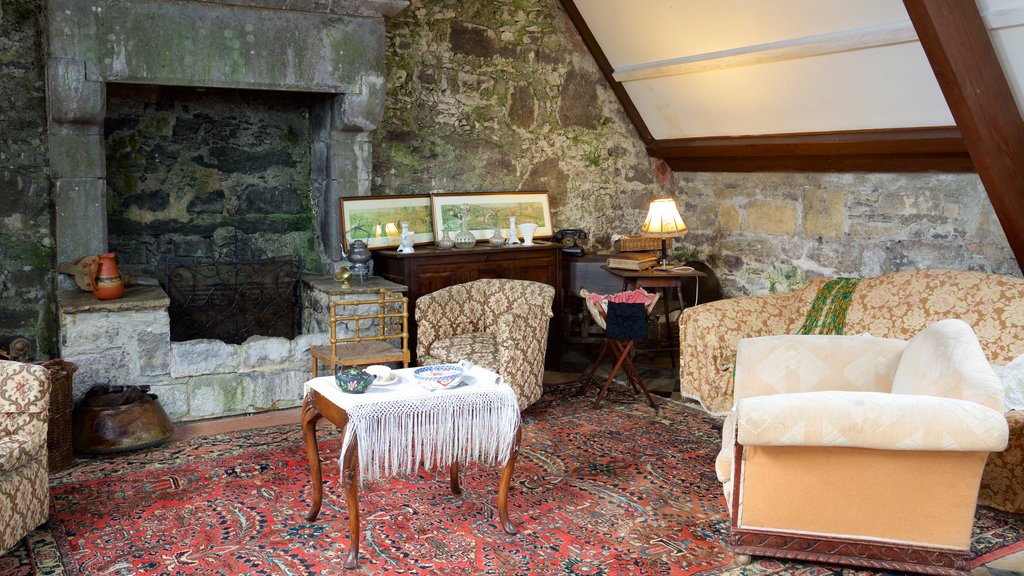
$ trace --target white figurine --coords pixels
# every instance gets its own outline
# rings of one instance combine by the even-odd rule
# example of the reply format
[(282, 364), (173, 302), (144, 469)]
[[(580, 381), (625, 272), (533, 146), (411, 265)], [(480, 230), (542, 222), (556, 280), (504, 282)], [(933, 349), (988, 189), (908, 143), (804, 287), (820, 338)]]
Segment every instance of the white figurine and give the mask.
[(506, 245), (519, 245), (520, 241), (518, 237), (518, 233), (516, 223), (516, 217), (513, 215), (509, 215), (509, 235), (506, 241)]
[(397, 250), (400, 253), (412, 253), (415, 251), (413, 246), (415, 233), (409, 229), (409, 222), (405, 221), (400, 222), (401, 227), (400, 240), (400, 244)]

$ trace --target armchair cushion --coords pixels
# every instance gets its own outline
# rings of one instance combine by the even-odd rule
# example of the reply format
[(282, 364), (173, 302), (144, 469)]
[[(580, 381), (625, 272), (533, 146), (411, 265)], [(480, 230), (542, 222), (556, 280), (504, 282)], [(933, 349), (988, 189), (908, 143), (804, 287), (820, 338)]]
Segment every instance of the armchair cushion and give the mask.
[(461, 360), (465, 359), (497, 372), (498, 345), (493, 334), (481, 332), (482, 333), (466, 334), (440, 339), (431, 343), (427, 356), (419, 358), (419, 363), (423, 365), (437, 364), (447, 362), (454, 358)]
[(989, 363), (974, 332), (968, 324), (958, 319), (936, 321), (911, 339), (899, 363), (892, 386), (892, 393), (897, 394), (939, 396), (969, 400), (987, 406), (1002, 413), (1004, 409), (1002, 384)]
[(748, 398), (738, 401), (736, 438), (744, 446), (802, 446), (864, 448), (883, 450), (986, 451), (1000, 451), (1006, 447), (1008, 431), (1005, 418), (1001, 412), (974, 402), (933, 396), (908, 396), (888, 393), (835, 391), (798, 393)]

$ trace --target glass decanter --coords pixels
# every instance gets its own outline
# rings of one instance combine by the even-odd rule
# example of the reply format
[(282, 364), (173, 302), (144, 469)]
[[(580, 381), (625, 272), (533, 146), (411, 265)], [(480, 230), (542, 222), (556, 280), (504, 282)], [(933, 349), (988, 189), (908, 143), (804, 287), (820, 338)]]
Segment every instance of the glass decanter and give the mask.
[(451, 238), (447, 229), (443, 229), (443, 233), (441, 238), (436, 242), (436, 248), (443, 250), (447, 250), (451, 249), (455, 246), (455, 242)]
[(456, 235), (454, 240), (456, 249), (464, 249), (473, 248), (476, 243), (476, 238), (474, 234), (469, 231), (469, 203), (463, 203), (460, 205), (461, 213), (460, 231)]

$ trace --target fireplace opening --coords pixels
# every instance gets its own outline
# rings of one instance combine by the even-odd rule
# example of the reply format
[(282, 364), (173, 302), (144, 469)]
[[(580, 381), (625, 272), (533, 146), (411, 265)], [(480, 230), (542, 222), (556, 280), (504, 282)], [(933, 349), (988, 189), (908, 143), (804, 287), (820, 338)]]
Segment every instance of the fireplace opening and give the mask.
[(260, 335), (293, 339), (298, 333), (301, 316), (301, 301), (299, 291), (301, 264), (297, 258), (269, 257), (237, 242), (221, 248), (216, 257), (168, 258), (166, 262), (165, 289), (169, 297), (170, 341), (184, 341), (198, 339), (216, 339), (231, 344), (241, 344), (251, 336)]
[(325, 95), (261, 90), (209, 89), (108, 83), (105, 129), (109, 250), (116, 252), (120, 269), (135, 276), (160, 276), (167, 258), (214, 258), (218, 246), (240, 240), (271, 257), (298, 257), (305, 271), (321, 271), (324, 258), (320, 252), (315, 223), (317, 206), (314, 168), (311, 154), (312, 136), (311, 116), (313, 107), (329, 98)]

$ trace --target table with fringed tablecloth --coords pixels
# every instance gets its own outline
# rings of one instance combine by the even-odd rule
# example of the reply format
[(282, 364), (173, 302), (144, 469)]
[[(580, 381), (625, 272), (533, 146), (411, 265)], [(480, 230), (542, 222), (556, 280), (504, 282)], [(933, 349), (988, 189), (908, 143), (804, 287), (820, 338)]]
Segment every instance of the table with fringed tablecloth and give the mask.
[(498, 511), (503, 529), (511, 535), (517, 532), (508, 515), (508, 493), (521, 438), (520, 415), (514, 391), (498, 375), (479, 366), (471, 366), (466, 371), (460, 386), (441, 390), (426, 389), (414, 380), (414, 368), (393, 370), (398, 380), (388, 385), (373, 385), (363, 394), (342, 393), (333, 376), (316, 378), (306, 382), (302, 414), (302, 426), (311, 475), (313, 494), (311, 510), (306, 518), (312, 522), (318, 517), (323, 495), (322, 477), (316, 433), (316, 423), (322, 416), (342, 430), (342, 444), (339, 462), (349, 516), (350, 545), (344, 566), (352, 569), (358, 564), (359, 530), (358, 484), (398, 474), (411, 474), (421, 465), (427, 468), (450, 467), (451, 492), (460, 495), (458, 463), (473, 462), (502, 467), (498, 493)]

